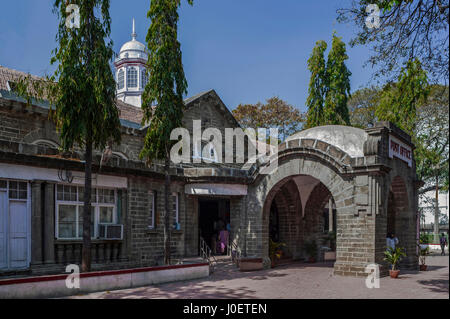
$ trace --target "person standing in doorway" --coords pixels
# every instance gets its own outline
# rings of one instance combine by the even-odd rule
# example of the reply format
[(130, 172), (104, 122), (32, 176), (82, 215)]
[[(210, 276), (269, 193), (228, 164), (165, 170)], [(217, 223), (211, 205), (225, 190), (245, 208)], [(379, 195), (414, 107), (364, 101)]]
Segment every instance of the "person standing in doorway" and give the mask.
[(219, 234), (219, 241), (217, 244), (219, 254), (223, 255), (226, 254), (228, 246), (229, 234), (229, 233), (224, 226)]
[(445, 248), (448, 244), (447, 239), (444, 232), (443, 234), (442, 232), (440, 240), (441, 251), (441, 255), (445, 256)]
[(386, 245), (388, 249), (391, 248), (393, 250), (395, 250), (396, 247), (399, 242), (398, 238), (396, 237), (395, 237), (394, 233), (389, 233), (386, 240)]

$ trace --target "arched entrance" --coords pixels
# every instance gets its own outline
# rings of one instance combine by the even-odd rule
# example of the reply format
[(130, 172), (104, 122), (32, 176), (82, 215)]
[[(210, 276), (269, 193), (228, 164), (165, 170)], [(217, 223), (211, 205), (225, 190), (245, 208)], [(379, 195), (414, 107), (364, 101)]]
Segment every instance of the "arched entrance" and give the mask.
[[(348, 236), (344, 230), (342, 222), (354, 215), (354, 186), (351, 180), (342, 175), (343, 169), (340, 164), (327, 158), (327, 162), (318, 154), (314, 154), (310, 151), (307, 158), (302, 152), (292, 153), (286, 156), (280, 156), (277, 171), (272, 174), (261, 176), (249, 187), (247, 213), (247, 224), (246, 229), (250, 230), (247, 236), (246, 247), (246, 256), (261, 256), (266, 266), (270, 265), (269, 250), (270, 238), (276, 237), (285, 244), (286, 257), (295, 260), (308, 259), (304, 245), (312, 240), (316, 243), (319, 260), (323, 260), (324, 254), (323, 246), (331, 247), (327, 237), (331, 225), (337, 236), (333, 246), (336, 250), (336, 262), (346, 264), (345, 256), (341, 253), (343, 260), (339, 260), (339, 250), (340, 242)], [(331, 224), (329, 216), (331, 206)], [(363, 272), (365, 268), (358, 269)]]
[(282, 248), (282, 263), (293, 260), (306, 260), (310, 257), (308, 252), (304, 247), (312, 245), (316, 247), (316, 260), (323, 261), (325, 251), (335, 251), (335, 241), (330, 239), (330, 232), (336, 232), (336, 212), (334, 200), (326, 186), (317, 179), (311, 176), (305, 175), (296, 175), (288, 178), (279, 182), (273, 189), (267, 198), (265, 203), (265, 207), (270, 207), (268, 218), (263, 219), (266, 223), (263, 227), (268, 227), (269, 239), (274, 242), (286, 244)]
[[(415, 252), (416, 238), (414, 210), (417, 206), (416, 177), (413, 164), (389, 152), (390, 142), (392, 136), (402, 140), (404, 149), (412, 149), (409, 137), (389, 123), (381, 123), (376, 127), (365, 131), (357, 128), (337, 126), (318, 127), (297, 133), (279, 146), (278, 153), (271, 157), (271, 164), (258, 164), (251, 171), (252, 179), (249, 183), (242, 223), (245, 236), (242, 247), (245, 256), (251, 258), (262, 258), (265, 267), (270, 267), (269, 244), (271, 238), (286, 243), (286, 256), (296, 259), (307, 259), (305, 248), (308, 242), (315, 240), (319, 258), (323, 258), (322, 246), (332, 246), (324, 239), (330, 230), (335, 231), (336, 259), (334, 266), (334, 274), (367, 277), (366, 267), (374, 263), (383, 264), (388, 227), (395, 230), (408, 255), (404, 262), (416, 267)], [(278, 168), (265, 175), (265, 167), (272, 167), (275, 160)], [(392, 190), (389, 201), (389, 187)]]

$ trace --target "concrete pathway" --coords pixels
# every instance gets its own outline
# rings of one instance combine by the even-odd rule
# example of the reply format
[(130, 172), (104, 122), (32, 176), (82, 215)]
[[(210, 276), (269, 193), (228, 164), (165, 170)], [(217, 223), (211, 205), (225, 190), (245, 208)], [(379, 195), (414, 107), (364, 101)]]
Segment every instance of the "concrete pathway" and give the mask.
[(248, 273), (239, 272), (234, 266), (228, 264), (223, 266), (207, 279), (165, 284), (156, 286), (109, 292), (95, 293), (71, 298), (108, 299), (165, 299), (169, 298), (196, 299), (248, 298), (279, 299), (313, 299), (317, 298), (328, 299), (360, 299), (371, 298), (394, 299), (398, 298), (415, 299), (449, 299), (449, 257), (434, 256), (427, 259), (428, 271), (424, 272), (412, 271), (403, 271), (398, 279), (381, 278), (379, 289), (368, 289), (365, 284), (366, 279), (332, 276), (332, 264), (295, 264), (278, 267), (274, 269)]

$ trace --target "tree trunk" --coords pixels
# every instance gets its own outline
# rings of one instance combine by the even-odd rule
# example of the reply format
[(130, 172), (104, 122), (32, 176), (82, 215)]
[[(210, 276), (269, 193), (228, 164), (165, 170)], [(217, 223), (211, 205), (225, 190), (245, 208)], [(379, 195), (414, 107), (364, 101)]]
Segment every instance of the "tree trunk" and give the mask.
[(84, 196), (83, 219), (83, 247), (81, 267), (82, 272), (87, 272), (91, 271), (91, 210), (92, 168), (92, 141), (90, 140), (86, 142), (85, 165)]
[(89, 137), (86, 143), (85, 158), (85, 182), (84, 197), (83, 220), (83, 236), (82, 259), (82, 272), (89, 272), (91, 269), (91, 200), (92, 178), (92, 139)]
[[(92, 125), (93, 119), (90, 119), (87, 129), (85, 156), (85, 183), (84, 196), (83, 219), (83, 235), (82, 258), (82, 272), (91, 272), (91, 205), (92, 171), (92, 150), (93, 146), (92, 131)], [(86, 61), (88, 73), (90, 73), (91, 65), (91, 53), (93, 49), (92, 32), (89, 32), (87, 40), (88, 44), (87, 61)], [(93, 18), (93, 8), (90, 8), (88, 16), (86, 18), (87, 29), (91, 31), (91, 22)]]
[(164, 257), (166, 265), (170, 265), (171, 257), (171, 224), (172, 226), (171, 219), (171, 215), (172, 217), (170, 206), (170, 160), (168, 155), (166, 155), (165, 164), (165, 219), (164, 226), (165, 224), (164, 231)]
[(436, 180), (435, 199), (435, 205), (434, 224), (434, 239), (435, 243), (439, 243), (439, 193), (438, 180), (438, 176), (436, 176)]

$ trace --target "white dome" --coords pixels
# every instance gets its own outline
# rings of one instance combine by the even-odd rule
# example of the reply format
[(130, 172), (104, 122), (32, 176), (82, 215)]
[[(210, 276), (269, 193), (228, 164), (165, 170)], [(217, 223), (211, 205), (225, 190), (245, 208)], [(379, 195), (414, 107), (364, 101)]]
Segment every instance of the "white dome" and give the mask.
[(119, 54), (119, 59), (134, 58), (139, 58), (147, 60), (148, 56), (146, 50), (146, 46), (142, 43), (136, 40), (137, 35), (135, 31), (135, 22), (133, 18), (133, 23), (132, 40), (128, 42), (125, 43), (121, 48)]
[(138, 51), (145, 52), (145, 45), (138, 41), (134, 40), (133, 40), (126, 43), (121, 47), (120, 52), (121, 53), (125, 51)]
[(320, 126), (298, 132), (287, 138), (287, 141), (299, 139), (317, 139), (338, 147), (352, 157), (364, 157), (364, 142), (368, 139), (368, 134), (363, 130), (355, 127), (335, 125), (329, 125), (327, 126)]

